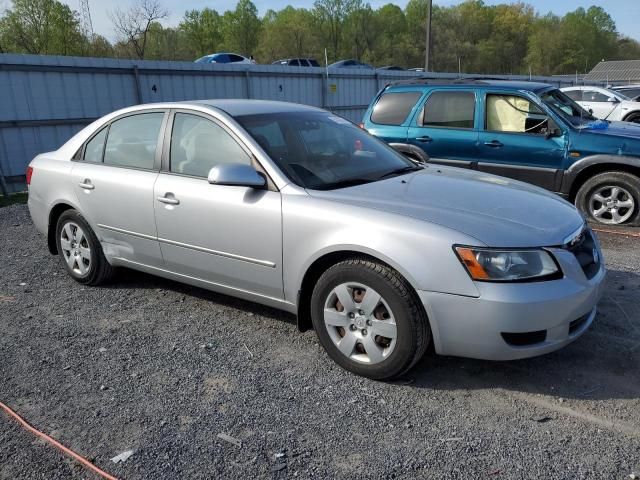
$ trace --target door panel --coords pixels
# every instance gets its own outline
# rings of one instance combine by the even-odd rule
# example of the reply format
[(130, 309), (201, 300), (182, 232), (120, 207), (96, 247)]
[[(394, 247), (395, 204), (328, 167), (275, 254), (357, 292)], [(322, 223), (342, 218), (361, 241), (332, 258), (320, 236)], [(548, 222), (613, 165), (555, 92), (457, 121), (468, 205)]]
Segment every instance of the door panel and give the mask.
[(156, 110), (129, 115), (116, 119), (96, 134), (86, 143), (81, 160), (74, 162), (72, 170), (72, 183), (79, 205), (101, 241), (106, 257), (117, 257), (158, 267), (163, 263), (155, 226), (153, 188), (158, 175), (160, 160), (159, 144), (166, 112)]
[(75, 162), (71, 174), (78, 202), (84, 214), (93, 226), (107, 256), (118, 257), (155, 266), (162, 266), (162, 258), (156, 235), (153, 188), (159, 172), (128, 169), (104, 165), (80, 162)]
[(546, 133), (549, 127), (549, 120), (545, 112), (528, 98), (510, 94), (491, 93), (486, 96), (484, 118), (485, 116), (484, 128), (479, 134), (479, 154), (478, 170), (500, 175), (528, 182), (552, 190), (559, 189), (559, 170), (562, 170), (566, 149), (566, 140), (565, 136), (547, 138)]
[(408, 139), (410, 143), (424, 150), (429, 156), (431, 161), (438, 163), (446, 163), (458, 166), (470, 166), (476, 159), (478, 152), (477, 146), (478, 132), (475, 126), (476, 97), (472, 91), (448, 90), (435, 90), (427, 97), (422, 112), (418, 114), (417, 122), (408, 129)]
[[(277, 298), (283, 298), (282, 274), (281, 207), (280, 193), (271, 191), (232, 186), (210, 185), (207, 180), (161, 172), (155, 187), (155, 208), (159, 239), (166, 267), (172, 271), (227, 286)], [(180, 203), (176, 204), (161, 203), (157, 198), (170, 198)]]

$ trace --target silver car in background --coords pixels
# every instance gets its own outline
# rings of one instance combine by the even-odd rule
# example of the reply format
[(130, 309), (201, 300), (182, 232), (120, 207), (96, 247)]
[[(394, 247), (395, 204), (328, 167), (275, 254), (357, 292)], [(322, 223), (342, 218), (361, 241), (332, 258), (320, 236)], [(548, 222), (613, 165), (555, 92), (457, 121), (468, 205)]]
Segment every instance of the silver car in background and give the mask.
[(116, 266), (131, 268), (297, 313), (300, 330), (314, 328), (326, 352), (342, 367), (373, 379), (388, 379), (406, 372), (422, 357), (431, 341), (438, 354), (497, 360), (517, 359), (543, 354), (561, 348), (584, 333), (594, 319), (605, 276), (604, 264), (597, 239), (573, 206), (547, 191), (516, 181), (462, 169), (415, 164), (343, 118), (317, 108), (278, 102), (239, 100), (215, 100), (135, 106), (109, 114), (82, 130), (58, 150), (37, 156), (28, 167), (29, 207), (35, 226), (46, 237), (50, 252), (59, 255), (68, 273), (79, 283), (96, 285), (108, 279)]

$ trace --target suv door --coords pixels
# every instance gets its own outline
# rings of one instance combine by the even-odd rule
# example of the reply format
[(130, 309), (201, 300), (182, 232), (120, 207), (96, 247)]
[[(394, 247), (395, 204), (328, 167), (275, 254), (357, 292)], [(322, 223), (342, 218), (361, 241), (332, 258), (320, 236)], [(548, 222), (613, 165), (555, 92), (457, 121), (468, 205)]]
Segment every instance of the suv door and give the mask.
[(566, 135), (546, 112), (530, 99), (520, 94), (511, 92), (487, 92), (484, 101), (484, 128), (479, 135), (480, 160), (477, 166), (478, 170), (505, 176), (535, 184), (553, 191), (559, 191), (562, 170), (566, 152)]
[(215, 284), (279, 299), (283, 298), (282, 270), (281, 198), (279, 192), (266, 188), (261, 190), (240, 186), (212, 185), (207, 180), (210, 169), (222, 163), (243, 163), (258, 166), (250, 153), (229, 130), (217, 121), (205, 115), (190, 111), (177, 110), (172, 113), (165, 141), (162, 170), (155, 185), (155, 209), (159, 240), (166, 267), (170, 271)]
[(85, 143), (73, 164), (71, 175), (79, 206), (100, 240), (107, 256), (150, 265), (162, 265), (162, 260), (155, 226), (153, 187), (158, 175), (161, 155), (161, 145), (160, 134), (163, 128), (166, 111), (156, 110), (128, 115), (115, 120), (103, 128)]
[(476, 158), (478, 153), (477, 149), (478, 133), (475, 123), (476, 97), (474, 91), (458, 90), (436, 90), (429, 93), (420, 112), (412, 122), (408, 130), (408, 142), (424, 150), (430, 156), (430, 162), (469, 167)]

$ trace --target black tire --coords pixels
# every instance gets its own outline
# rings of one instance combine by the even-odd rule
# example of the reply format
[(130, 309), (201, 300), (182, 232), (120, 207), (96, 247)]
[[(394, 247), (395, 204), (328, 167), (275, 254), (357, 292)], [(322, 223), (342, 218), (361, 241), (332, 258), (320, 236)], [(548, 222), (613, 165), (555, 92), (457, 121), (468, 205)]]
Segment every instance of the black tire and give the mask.
[[(104, 283), (113, 275), (114, 269), (108, 262), (105, 257), (100, 243), (92, 229), (83, 217), (76, 210), (66, 210), (59, 218), (56, 227), (56, 242), (58, 253), (67, 272), (73, 279), (82, 284), (89, 285), (98, 285)], [(82, 244), (88, 248), (90, 253), (89, 255), (90, 259), (85, 273), (81, 273), (76, 270), (72, 269), (67, 260), (68, 256), (62, 244), (62, 233), (66, 225), (76, 225), (80, 227), (84, 233)]]
[[(377, 380), (388, 380), (401, 375), (413, 367), (423, 356), (432, 339), (427, 316), (419, 299), (406, 280), (394, 270), (385, 265), (366, 258), (353, 258), (341, 262), (329, 268), (319, 279), (312, 294), (311, 303), (311, 311), (312, 321), (320, 342), (331, 358), (343, 368), (355, 374)], [(359, 363), (341, 353), (329, 334), (324, 319), (324, 306), (335, 287), (347, 282), (355, 282), (366, 285), (378, 292), (393, 312), (397, 330), (396, 344), (389, 356), (378, 363), (370, 364)]]
[(640, 112), (634, 112), (625, 117), (624, 121), (634, 123), (640, 123)]
[(619, 187), (627, 191), (633, 199), (634, 205), (628, 218), (619, 224), (630, 225), (640, 225), (640, 178), (630, 173), (618, 171), (610, 171), (595, 175), (584, 182), (580, 187), (576, 195), (575, 202), (576, 207), (584, 213), (588, 220), (599, 223), (606, 224), (616, 224), (611, 222), (610, 214), (605, 214), (605, 218), (599, 218), (594, 215), (590, 206), (590, 200), (595, 193), (604, 188), (609, 187)]

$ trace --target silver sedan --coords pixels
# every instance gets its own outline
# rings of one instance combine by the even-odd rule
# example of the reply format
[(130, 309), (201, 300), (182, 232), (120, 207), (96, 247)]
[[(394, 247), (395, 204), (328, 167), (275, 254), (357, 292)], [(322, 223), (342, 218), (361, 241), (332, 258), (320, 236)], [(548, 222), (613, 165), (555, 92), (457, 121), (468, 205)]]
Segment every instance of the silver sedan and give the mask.
[(408, 371), (422, 356), (431, 342), (438, 354), (500, 360), (528, 357), (559, 349), (584, 333), (594, 319), (606, 272), (598, 241), (575, 208), (557, 196), (527, 184), (461, 169), (415, 164), (343, 118), (317, 108), (278, 102), (235, 100), (216, 100), (135, 106), (109, 114), (82, 130), (56, 151), (38, 155), (28, 167), (29, 207), (35, 225), (46, 238), (50, 252), (59, 255), (69, 275), (82, 284), (96, 285), (106, 281), (117, 267), (131, 268), (297, 313), (300, 330), (314, 328), (326, 352), (343, 368), (374, 379), (388, 379)]

